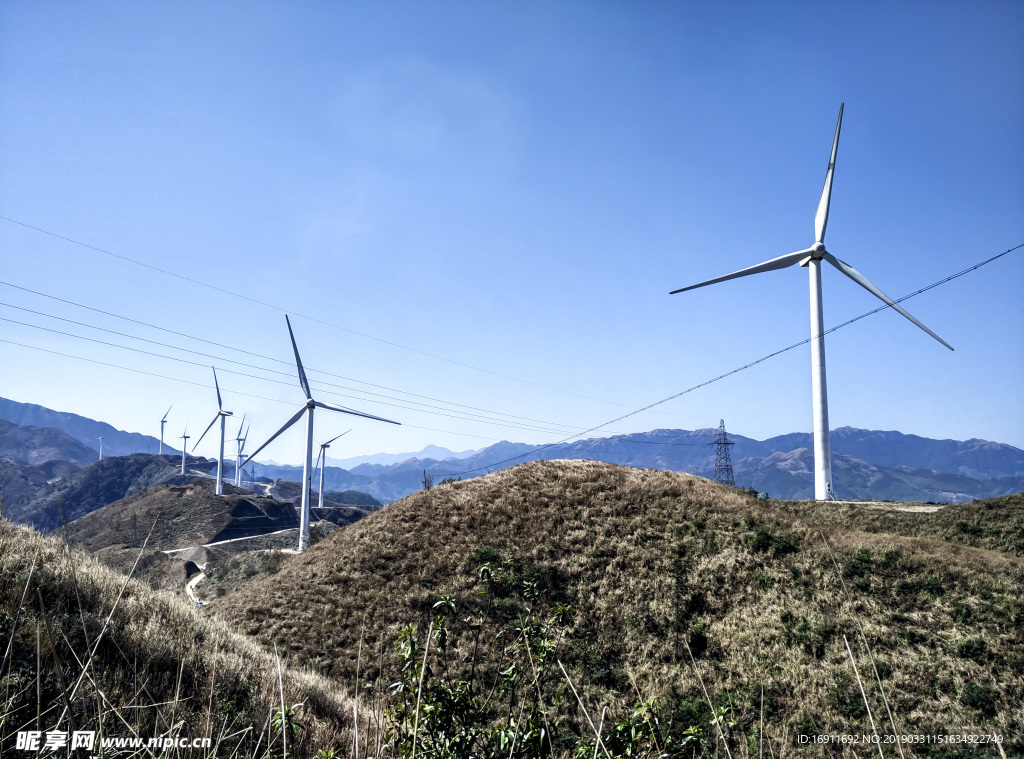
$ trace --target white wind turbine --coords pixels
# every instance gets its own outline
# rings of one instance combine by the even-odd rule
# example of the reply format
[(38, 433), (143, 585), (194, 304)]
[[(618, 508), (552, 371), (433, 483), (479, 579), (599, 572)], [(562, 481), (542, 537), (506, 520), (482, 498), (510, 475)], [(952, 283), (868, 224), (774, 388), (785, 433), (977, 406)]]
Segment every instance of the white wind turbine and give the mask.
[(191, 437), (187, 435), (187, 423), (185, 429), (181, 438), (183, 441), (182, 455), (181, 468), (181, 475), (185, 475), (187, 443), (187, 440)]
[(311, 482), (313, 434), (313, 417), (316, 407), (394, 424), (400, 423), (313, 399), (309, 387), (290, 325), (290, 321), (286, 314), (286, 321), (295, 357), (299, 381), (307, 400), (305, 404), (275, 433), (268, 440), (245, 459), (243, 466), (248, 463), (280, 435), (298, 421), (302, 416), (306, 414), (306, 439), (304, 457), (300, 526), (298, 548), (300, 552), (309, 546), (309, 490)]
[(205, 435), (219, 419), (220, 421), (220, 432), (219, 453), (217, 461), (216, 495), (223, 495), (223, 471), (225, 436), (225, 423), (226, 417), (233, 415), (232, 412), (224, 411), (222, 405), (222, 401), (216, 376), (215, 367), (213, 371), (218, 402), (219, 409), (217, 414), (203, 433), (199, 438), (193, 448), (193, 454)]
[(160, 425), (160, 439), (159, 454), (162, 455), (162, 450), (165, 424), (170, 411), (173, 407), (173, 404), (165, 414), (161, 420)]
[(242, 431), (245, 420), (245, 415), (244, 414), (235, 440), (237, 448), (236, 459), (236, 463), (234, 483), (237, 487), (241, 487), (241, 483), (242, 479), (241, 472), (242, 453), (244, 449), (245, 442), (247, 438), (248, 428), (247, 428), (243, 437)]
[(329, 448), (332, 443), (352, 430), (348, 430), (335, 437), (323, 444), (317, 439), (320, 449), (317, 459), (317, 467), (319, 467), (319, 496), (318, 507), (323, 509), (324, 493), (324, 469), (326, 465), (326, 457), (325, 453), (327, 448)]
[(97, 438), (99, 442), (99, 460), (102, 460), (103, 456), (102, 451), (103, 445), (102, 447), (103, 439), (103, 438), (104, 437), (100, 436)]
[(812, 394), (815, 469), (815, 500), (832, 499), (832, 481), (827, 402), (821, 274), (821, 261), (825, 261), (884, 302), (948, 348), (953, 348), (883, 293), (854, 268), (826, 251), (824, 243), (843, 108), (841, 103), (831, 154), (824, 185), (815, 218), (815, 243), (810, 248), (781, 256), (768, 261), (690, 286), (674, 290), (673, 294), (740, 277), (787, 267), (797, 263), (809, 269), (810, 291)]

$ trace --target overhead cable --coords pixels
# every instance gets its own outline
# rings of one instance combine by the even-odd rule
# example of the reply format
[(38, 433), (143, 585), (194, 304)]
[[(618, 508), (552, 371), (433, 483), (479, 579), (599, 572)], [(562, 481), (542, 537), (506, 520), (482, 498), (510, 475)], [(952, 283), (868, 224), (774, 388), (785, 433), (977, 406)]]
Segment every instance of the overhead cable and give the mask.
[(551, 391), (612, 405), (622, 404), (554, 387), (484, 368), (408, 346), (383, 338), (362, 332), (303, 313), (261, 300), (123, 255), (38, 227), (1, 215), (0, 219), (20, 226), (151, 270), (166, 275), (240, 299), (298, 317), (371, 340), (465, 368)]

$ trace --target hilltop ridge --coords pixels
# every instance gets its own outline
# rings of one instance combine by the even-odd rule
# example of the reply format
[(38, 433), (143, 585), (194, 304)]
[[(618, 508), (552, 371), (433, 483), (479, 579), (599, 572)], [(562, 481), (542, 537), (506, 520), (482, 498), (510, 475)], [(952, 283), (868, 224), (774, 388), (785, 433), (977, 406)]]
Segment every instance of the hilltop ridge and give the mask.
[[(567, 663), (589, 703), (608, 703), (618, 715), (639, 697), (697, 704), (703, 698), (687, 657), (691, 650), (709, 687), (728, 695), (736, 714), (757, 714), (755, 695), (765, 686), (765, 719), (791, 731), (845, 734), (863, 732), (860, 697), (851, 674), (842, 635), (855, 642), (860, 618), (877, 659), (885, 661), (885, 688), (905, 732), (1000, 730), (1007, 737), (1024, 734), (1024, 647), (1024, 562), (1018, 557), (943, 540), (902, 536), (895, 521), (892, 532), (862, 532), (779, 510), (743, 492), (684, 474), (583, 461), (543, 461), (414, 494), (338, 532), (291, 561), (274, 577), (257, 580), (213, 604), (216, 613), (267, 645), (276, 644), (295, 662), (314, 662), (333, 677), (353, 677), (359, 640), (381, 660), (385, 682), (399, 677), (391, 653), (406, 624), (424, 630), (439, 604), (452, 604), (458, 618), (480, 619), (480, 627), (451, 625), (452, 667), (469, 666), (478, 636), (486, 640), (528, 615), (570, 614), (553, 652)], [(1019, 499), (1005, 514), (1022, 522)]]

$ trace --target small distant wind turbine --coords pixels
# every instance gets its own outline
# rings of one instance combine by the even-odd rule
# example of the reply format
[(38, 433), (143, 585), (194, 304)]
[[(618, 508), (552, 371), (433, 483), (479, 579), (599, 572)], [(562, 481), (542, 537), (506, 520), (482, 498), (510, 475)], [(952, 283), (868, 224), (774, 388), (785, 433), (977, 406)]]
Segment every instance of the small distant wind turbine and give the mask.
[(275, 433), (268, 440), (245, 459), (243, 466), (249, 462), (279, 436), (299, 420), (302, 416), (306, 414), (306, 441), (305, 445), (298, 552), (305, 550), (309, 544), (309, 490), (311, 483), (313, 432), (313, 417), (316, 407), (393, 424), (400, 423), (313, 399), (294, 338), (289, 319), (286, 314), (286, 320), (295, 358), (300, 385), (307, 399), (305, 404)]
[(162, 455), (162, 451), (164, 432), (164, 427), (166, 423), (167, 417), (170, 411), (173, 407), (173, 404), (165, 414), (161, 420), (160, 425), (160, 439), (159, 454)]
[(749, 275), (783, 268), (796, 264), (809, 269), (810, 293), (812, 394), (815, 470), (815, 500), (828, 500), (832, 498), (832, 480), (827, 401), (821, 274), (821, 261), (825, 261), (887, 304), (949, 349), (954, 349), (882, 292), (851, 266), (827, 252), (824, 243), (843, 109), (841, 104), (831, 155), (826, 174), (824, 186), (815, 218), (815, 243), (810, 248), (784, 255), (732, 273), (672, 291), (673, 294)]
[(187, 440), (191, 437), (187, 435), (187, 423), (181, 439), (183, 439), (182, 457), (181, 466), (181, 475), (185, 475), (186, 458), (187, 444)]
[[(317, 464), (320, 476), (319, 481), (319, 497), (318, 508), (323, 508), (324, 494), (324, 469), (326, 465), (326, 458), (325, 451), (332, 443), (352, 430), (348, 430), (324, 443), (317, 441), (320, 447), (320, 451), (317, 458)], [(321, 465), (321, 458), (323, 462)]]
[(236, 487), (241, 487), (242, 479), (241, 470), (242, 454), (247, 437), (248, 431), (247, 427), (243, 437), (242, 431), (245, 420), (245, 415), (244, 415), (235, 440), (237, 448), (236, 456), (235, 483)]
[(102, 460), (103, 456), (102, 450), (103, 448), (103, 437), (99, 435), (98, 439), (99, 443), (99, 460)]
[(222, 405), (222, 401), (216, 376), (215, 368), (211, 367), (213, 371), (219, 410), (217, 414), (203, 433), (199, 438), (193, 448), (193, 454), (205, 435), (219, 419), (220, 421), (220, 433), (219, 454), (217, 462), (216, 495), (223, 495), (223, 472), (224, 456), (225, 434), (225, 423), (226, 417), (233, 415), (232, 412), (224, 411)]

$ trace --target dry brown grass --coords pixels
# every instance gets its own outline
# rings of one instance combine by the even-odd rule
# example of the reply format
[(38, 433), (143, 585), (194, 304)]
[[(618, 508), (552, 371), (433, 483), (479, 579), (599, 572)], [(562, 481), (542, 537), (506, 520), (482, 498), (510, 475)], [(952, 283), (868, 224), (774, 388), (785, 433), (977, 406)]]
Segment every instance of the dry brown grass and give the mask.
[(893, 504), (891, 509), (866, 507), (848, 503), (838, 504), (810, 501), (771, 501), (772, 507), (825, 525), (852, 528), (871, 533), (888, 533), (912, 537), (927, 537), (967, 546), (1008, 553), (1018, 557), (1024, 557), (1024, 493), (970, 503), (945, 505), (932, 514), (901, 510), (915, 507), (914, 504)]
[[(71, 705), (79, 729), (102, 729), (106, 735), (129, 736), (135, 731), (147, 738), (162, 734), (216, 737), (233, 733), (217, 755), (227, 756), (237, 747), (240, 756), (264, 756), (266, 749), (269, 717), (279, 698), (275, 659), (257, 644), (166, 593), (156, 593), (76, 551), (70, 554), (60, 541), (0, 520), (0, 627), (3, 649), (11, 642), (13, 653), (0, 679), (0, 740), (4, 749), (13, 747), (13, 732), (35, 725), (36, 679), (40, 674), (43, 710), (42, 730), (54, 729), (61, 710), (61, 691), (68, 693), (82, 673), (82, 664), (99, 639), (96, 655)], [(335, 682), (291, 666), (283, 672), (284, 698), (288, 704), (305, 703), (297, 715), (304, 726), (293, 748), (296, 756), (307, 756), (322, 748), (342, 748), (351, 744), (352, 701)], [(42, 670), (35, 657), (37, 624), (42, 633)], [(31, 587), (20, 615), (18, 609), (31, 571)], [(35, 598), (38, 589), (46, 609), (45, 619)], [(17, 632), (9, 638), (18, 618)]]
[(235, 488), (228, 483), (224, 484), (225, 496), (215, 496), (215, 483), (211, 480), (203, 480), (184, 485), (160, 485), (107, 505), (67, 524), (68, 537), (72, 543), (90, 552), (116, 547), (137, 548), (153, 527), (150, 545), (154, 549), (169, 550), (297, 526), (297, 516), (293, 506)]
[[(392, 677), (390, 653), (399, 629), (413, 621), (426, 628), (433, 604), (443, 593), (453, 598), (463, 613), (480, 613), (485, 603), (475, 570), (487, 545), (504, 558), (516, 558), (548, 587), (550, 601), (566, 600), (577, 612), (560, 651), (588, 704), (612, 704), (611, 721), (637, 700), (662, 697), (681, 708), (703, 698), (685, 651), (689, 645), (715, 703), (730, 703), (742, 730), (758, 717), (762, 684), (765, 717), (777, 749), (784, 731), (791, 746), (797, 733), (863, 733), (869, 727), (841, 636), (858, 641), (856, 613), (879, 662), (893, 711), (904, 732), (999, 732), (1008, 739), (1024, 734), (1024, 606), (1024, 563), (1018, 557), (939, 541), (822, 526), (812, 515), (798, 516), (758, 504), (743, 493), (686, 474), (633, 469), (589, 461), (548, 461), (522, 465), (486, 477), (417, 493), (345, 529), (290, 562), (275, 577), (258, 580), (215, 604), (216, 613), (268, 645), (275, 642), (289, 658), (350, 683), (354, 676), (361, 620), (366, 617), (366, 646), (384, 661), (385, 681)], [(818, 532), (826, 534), (846, 577), (851, 595), (845, 595)], [(884, 715), (876, 684), (867, 682), (873, 712)], [(859, 643), (853, 648), (866, 673), (872, 669)], [(505, 602), (509, 620), (522, 611), (509, 598)], [(469, 638), (456, 642), (456, 650), (468, 657)]]

